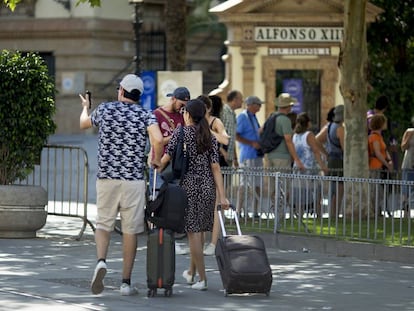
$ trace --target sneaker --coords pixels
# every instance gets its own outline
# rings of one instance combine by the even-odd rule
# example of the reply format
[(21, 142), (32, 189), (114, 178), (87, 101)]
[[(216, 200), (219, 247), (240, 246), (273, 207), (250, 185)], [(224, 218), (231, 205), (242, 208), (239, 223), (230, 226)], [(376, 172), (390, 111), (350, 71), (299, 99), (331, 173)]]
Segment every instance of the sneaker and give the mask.
[(190, 275), (188, 272), (188, 270), (184, 270), (183, 274), (182, 275), (184, 279), (186, 279), (187, 284), (191, 285), (195, 283), (194, 279), (194, 275)]
[(122, 284), (120, 288), (120, 294), (123, 296), (129, 296), (138, 294), (138, 291), (136, 287), (131, 287), (133, 286), (126, 284), (128, 283), (122, 283)]
[(106, 274), (107, 270), (107, 266), (105, 262), (103, 261), (99, 261), (96, 266), (91, 284), (91, 289), (92, 293), (96, 295), (101, 293), (104, 289), (104, 287), (103, 280)]
[(191, 288), (193, 289), (202, 291), (207, 290), (208, 286), (207, 288), (207, 281), (205, 280), (203, 281), (199, 281), (192, 285)]
[(211, 243), (209, 244), (208, 244), (206, 248), (205, 248), (203, 253), (205, 254), (203, 255), (210, 256), (215, 254), (215, 251), (216, 245), (212, 243)]
[(176, 255), (183, 255), (188, 254), (188, 250), (187, 249), (180, 246), (179, 244), (175, 243), (175, 251)]

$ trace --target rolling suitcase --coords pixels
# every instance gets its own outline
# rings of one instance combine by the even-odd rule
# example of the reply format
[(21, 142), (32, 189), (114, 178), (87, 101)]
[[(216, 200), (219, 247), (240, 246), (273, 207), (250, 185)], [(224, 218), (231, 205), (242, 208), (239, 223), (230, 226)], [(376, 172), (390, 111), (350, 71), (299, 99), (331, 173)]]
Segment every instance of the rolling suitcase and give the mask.
[[(147, 243), (147, 277), (148, 297), (154, 297), (157, 293), (157, 289), (164, 289), (164, 295), (168, 297), (172, 296), (173, 289), (172, 289), (175, 279), (175, 245), (174, 232), (170, 230), (161, 228), (157, 228), (153, 225), (150, 225)], [(155, 174), (152, 196), (153, 200), (155, 196), (155, 184), (156, 176)]]
[(242, 235), (237, 215), (234, 206), (231, 206), (236, 224), (238, 235), (227, 235), (226, 232), (222, 215), (220, 211), (222, 206), (217, 206), (220, 224), (222, 231), (222, 237), (218, 240), (215, 252), (217, 262), (224, 289), (225, 297), (229, 294), (254, 293), (263, 293), (269, 295), (272, 283), (272, 271), (270, 267), (264, 243), (260, 237), (249, 235)]

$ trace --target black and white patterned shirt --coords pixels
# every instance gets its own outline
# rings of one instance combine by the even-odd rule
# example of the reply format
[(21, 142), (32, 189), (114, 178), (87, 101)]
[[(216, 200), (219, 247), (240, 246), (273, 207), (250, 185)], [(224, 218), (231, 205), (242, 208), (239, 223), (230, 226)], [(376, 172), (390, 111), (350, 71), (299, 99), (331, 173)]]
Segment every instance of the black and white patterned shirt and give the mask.
[(143, 108), (137, 104), (118, 102), (109, 102), (100, 104), (91, 114), (91, 119), (93, 126), (99, 127), (98, 160), (98, 168), (97, 179), (103, 179), (140, 180), (144, 179), (145, 157), (145, 151), (147, 132), (147, 127), (157, 122), (153, 113)]

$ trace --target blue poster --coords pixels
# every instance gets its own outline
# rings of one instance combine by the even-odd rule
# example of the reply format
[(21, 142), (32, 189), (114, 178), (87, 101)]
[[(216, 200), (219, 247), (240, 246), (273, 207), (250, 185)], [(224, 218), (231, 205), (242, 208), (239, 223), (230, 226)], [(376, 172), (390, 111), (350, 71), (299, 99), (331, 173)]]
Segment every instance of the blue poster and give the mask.
[(303, 99), (302, 79), (284, 79), (283, 82), (283, 92), (288, 93), (297, 100), (297, 104), (296, 105), (292, 107), (292, 111), (296, 113), (297, 114), (303, 111), (302, 109)]
[(154, 71), (143, 71), (140, 76), (143, 82), (144, 88), (143, 94), (141, 96), (141, 105), (145, 108), (149, 110), (154, 110), (156, 107), (156, 72)]

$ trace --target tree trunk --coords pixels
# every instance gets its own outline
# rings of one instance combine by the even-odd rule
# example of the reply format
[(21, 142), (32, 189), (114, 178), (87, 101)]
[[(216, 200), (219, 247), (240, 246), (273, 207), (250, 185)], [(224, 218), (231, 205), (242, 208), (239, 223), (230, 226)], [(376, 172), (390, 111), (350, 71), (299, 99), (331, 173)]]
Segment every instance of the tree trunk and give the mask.
[[(355, 177), (368, 178), (367, 127), (366, 113), (367, 109), (367, 58), (366, 27), (365, 16), (367, 0), (345, 0), (344, 34), (339, 61), (341, 73), (341, 81), (340, 88), (344, 101), (345, 110), (344, 112), (345, 134), (344, 159), (344, 177)], [(345, 202), (344, 209), (344, 216), (348, 219), (359, 219), (360, 216), (366, 217), (368, 210), (368, 206), (369, 197), (367, 184), (357, 189), (353, 189), (359, 192), (353, 194), (365, 199), (355, 204), (354, 207), (359, 206), (359, 209), (353, 209), (352, 206), (353, 199), (346, 187), (352, 187), (352, 184), (345, 182), (344, 187)]]
[(367, 60), (366, 27), (365, 16), (367, 0), (347, 0), (345, 3), (344, 34), (339, 61), (341, 73), (341, 80), (340, 89), (344, 99), (345, 111), (344, 117), (345, 127), (344, 173), (344, 176), (353, 177), (368, 177), (367, 129), (366, 113), (367, 109)]
[(166, 30), (167, 50), (167, 69), (173, 71), (184, 71), (186, 68), (186, 23), (187, 11), (186, 0), (166, 0), (165, 3)]

